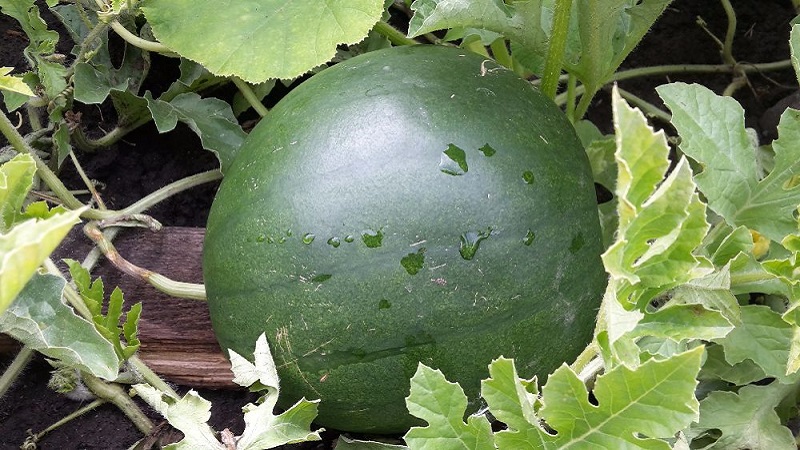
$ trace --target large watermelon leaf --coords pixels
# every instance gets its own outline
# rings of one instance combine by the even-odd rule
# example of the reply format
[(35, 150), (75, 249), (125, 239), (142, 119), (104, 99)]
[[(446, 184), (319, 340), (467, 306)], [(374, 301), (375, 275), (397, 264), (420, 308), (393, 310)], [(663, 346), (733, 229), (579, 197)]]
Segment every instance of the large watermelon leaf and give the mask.
[(695, 177), (698, 186), (708, 200), (708, 206), (733, 226), (743, 225), (755, 230), (777, 242), (797, 230), (797, 221), (792, 215), (800, 203), (800, 186), (797, 182), (800, 175), (800, 124), (799, 111), (787, 110), (782, 117), (780, 125), (780, 137), (772, 144), (775, 151), (775, 167), (765, 178), (759, 179), (755, 156), (755, 149), (745, 129), (743, 108), (730, 97), (719, 96), (703, 86), (674, 83), (656, 89), (673, 113), (672, 122), (681, 136), (681, 150), (702, 165), (703, 171)]
[(383, 0), (287, 0), (283, 1), (267, 0), (242, 1), (234, 0), (213, 1), (209, 0), (144, 0), (142, 9), (158, 40), (172, 50), (189, 59), (201, 64), (214, 74), (222, 76), (237, 76), (254, 84), (273, 78), (287, 79), (296, 77), (332, 59), (338, 44), (352, 44), (364, 39), (383, 13)]

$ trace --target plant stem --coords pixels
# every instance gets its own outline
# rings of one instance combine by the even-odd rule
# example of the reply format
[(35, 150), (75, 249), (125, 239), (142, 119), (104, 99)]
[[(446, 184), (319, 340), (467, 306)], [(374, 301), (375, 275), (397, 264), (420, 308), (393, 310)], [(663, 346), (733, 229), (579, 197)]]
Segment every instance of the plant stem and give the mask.
[(495, 60), (500, 64), (514, 71), (514, 66), (512, 57), (510, 54), (506, 45), (506, 40), (503, 38), (498, 38), (490, 44), (490, 49), (492, 50), (492, 54)]
[[(11, 123), (5, 114), (0, 114), (0, 133), (2, 133), (17, 152), (29, 154), (34, 161), (37, 169), (37, 174), (45, 183), (61, 200), (69, 209), (78, 209), (84, 206), (64, 185), (61, 181), (37, 155), (35, 151)], [(92, 210), (86, 210), (87, 215)]]
[(378, 21), (373, 29), (380, 34), (386, 37), (392, 44), (400, 46), (401, 45), (416, 45), (420, 42), (406, 36), (405, 34), (383, 21)]
[(93, 183), (89, 179), (76, 157), (74, 152), (70, 152), (69, 155), (73, 164), (80, 177), (84, 183), (91, 194), (99, 209), (106, 210), (105, 204), (103, 202)]
[(261, 118), (267, 115), (269, 111), (261, 102), (257, 97), (249, 84), (234, 75), (231, 79), (243, 96), (254, 110), (258, 113)]
[(611, 81), (621, 81), (627, 79), (646, 76), (664, 75), (680, 73), (732, 73), (739, 70), (745, 73), (752, 73), (787, 69), (792, 67), (792, 63), (790, 59), (768, 63), (759, 63), (755, 64), (741, 63), (735, 68), (727, 64), (710, 65), (702, 64), (668, 65), (655, 66), (633, 69), (617, 72), (611, 79)]
[(565, 50), (566, 42), (568, 34), (572, 0), (555, 0), (555, 7), (548, 51), (545, 62), (544, 71), (542, 79), (541, 91), (550, 99), (554, 99), (557, 91), (559, 78), (561, 73), (563, 57)]
[(97, 399), (80, 408), (66, 416), (39, 432), (31, 435), (26, 440), (26, 444), (36, 445), (47, 433), (51, 432), (73, 420), (93, 410), (106, 403), (106, 401), (101, 399)]
[(167, 277), (132, 264), (120, 255), (114, 246), (103, 234), (95, 222), (90, 222), (84, 226), (84, 233), (98, 246), (109, 261), (116, 267), (127, 274), (143, 280), (149, 283), (160, 291), (175, 297), (206, 301), (205, 288), (204, 284), (200, 284), (181, 282), (172, 280)]
[(115, 19), (114, 21), (110, 22), (110, 27), (125, 41), (134, 46), (147, 51), (154, 52), (167, 56), (177, 57), (178, 55), (170, 49), (160, 43), (143, 39), (131, 32)]
[(5, 370), (0, 378), (0, 398), (2, 398), (21, 374), (24, 369), (32, 359), (35, 354), (34, 350), (27, 346), (23, 346), (14, 358), (12, 362)]
[(669, 123), (671, 120), (671, 115), (652, 104), (637, 96), (627, 91), (617, 87), (620, 95), (630, 103), (642, 110), (649, 117), (657, 118), (665, 123)]
[(724, 62), (732, 66), (736, 66), (736, 61), (733, 56), (732, 53), (733, 42), (737, 25), (737, 20), (735, 12), (729, 0), (720, 0), (726, 14), (728, 22), (726, 33), (721, 52), (723, 61)]
[(113, 214), (105, 214), (106, 218), (115, 215), (128, 215), (141, 213), (158, 203), (180, 192), (187, 190), (196, 186), (221, 179), (223, 175), (220, 170), (212, 170), (203, 172), (178, 180), (163, 187), (155, 191), (120, 211)]
[(86, 372), (82, 372), (82, 378), (87, 387), (96, 395), (101, 399), (105, 400), (113, 404), (119, 408), (143, 434), (148, 434), (152, 431), (153, 427), (152, 423), (131, 398), (119, 385), (107, 383)]

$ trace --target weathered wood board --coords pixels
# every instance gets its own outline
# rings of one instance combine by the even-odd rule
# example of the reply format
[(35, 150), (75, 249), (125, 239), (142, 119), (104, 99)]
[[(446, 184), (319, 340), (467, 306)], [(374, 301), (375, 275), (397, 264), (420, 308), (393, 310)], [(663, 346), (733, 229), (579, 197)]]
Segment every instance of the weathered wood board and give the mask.
[[(200, 301), (174, 298), (160, 292), (145, 282), (123, 273), (103, 259), (91, 276), (102, 276), (107, 295), (117, 285), (123, 290), (127, 307), (139, 301), (143, 302), (143, 311), (139, 325), (139, 336), (142, 343), (139, 355), (152, 369), (168, 381), (195, 387), (218, 388), (237, 387), (232, 382), (233, 375), (228, 362), (217, 344), (211, 325), (207, 305)], [(178, 281), (202, 283), (201, 259), (204, 228), (166, 227), (157, 233), (139, 229), (123, 231), (113, 242), (122, 256), (138, 266), (160, 273)], [(90, 247), (90, 242), (77, 227), (61, 245), (54, 257), (82, 259)], [(10, 352), (13, 346), (6, 341), (0, 348)]]

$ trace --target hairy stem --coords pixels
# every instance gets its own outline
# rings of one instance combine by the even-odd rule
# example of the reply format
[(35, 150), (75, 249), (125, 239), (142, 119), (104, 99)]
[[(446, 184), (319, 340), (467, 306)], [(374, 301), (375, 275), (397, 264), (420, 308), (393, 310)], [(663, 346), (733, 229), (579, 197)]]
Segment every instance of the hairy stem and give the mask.
[(97, 399), (86, 405), (83, 406), (57, 421), (41, 431), (31, 435), (26, 441), (26, 444), (31, 444), (36, 445), (47, 433), (51, 432), (73, 420), (93, 410), (106, 403), (106, 401), (102, 399)]
[(555, 7), (548, 51), (545, 62), (544, 71), (542, 79), (541, 91), (550, 99), (554, 99), (558, 87), (559, 77), (561, 73), (563, 57), (565, 50), (569, 27), (572, 0), (555, 0)]
[(153, 427), (152, 423), (131, 398), (119, 385), (107, 383), (90, 374), (83, 372), (82, 378), (87, 387), (96, 395), (101, 399), (113, 404), (119, 408), (143, 434), (148, 434), (152, 431)]
[(27, 346), (23, 346), (14, 358), (12, 362), (5, 370), (0, 378), (0, 397), (1, 399), (10, 388), (31, 360), (35, 354), (34, 350)]

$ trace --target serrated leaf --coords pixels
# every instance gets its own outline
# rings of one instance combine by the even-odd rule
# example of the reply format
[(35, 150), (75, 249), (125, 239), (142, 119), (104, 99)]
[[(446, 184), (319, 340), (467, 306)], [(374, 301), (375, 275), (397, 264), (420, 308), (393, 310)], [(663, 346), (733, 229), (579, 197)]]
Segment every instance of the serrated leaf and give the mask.
[(432, 369), (420, 363), (411, 381), (410, 395), (406, 399), (407, 408), (412, 415), (429, 423), (424, 427), (412, 427), (404, 437), (409, 449), (432, 450), (454, 450), (458, 449), (487, 450), (494, 449), (493, 436), (488, 419), (484, 416), (470, 416), (465, 424), (464, 420), (467, 404), (467, 398), (460, 386), (455, 383), (448, 382), (441, 371)]
[(565, 58), (565, 68), (576, 75), (586, 85), (589, 92), (593, 92), (607, 82), (623, 61), (642, 39), (672, 0), (646, 0), (635, 2), (627, 0), (609, 0), (602, 2), (591, 0), (581, 0), (575, 3), (577, 20), (571, 33), (578, 38), (568, 40)]
[(233, 381), (243, 387), (249, 387), (258, 383), (262, 389), (266, 388), (278, 391), (279, 387), (279, 379), (275, 365), (265, 334), (263, 332), (258, 338), (255, 345), (254, 356), (254, 364), (234, 351), (229, 349), (229, 357), (232, 365), (231, 369), (234, 374)]
[(245, 429), (242, 435), (237, 438), (237, 450), (260, 450), (295, 443), (320, 440), (319, 430), (314, 432), (310, 431), (311, 424), (318, 414), (318, 406), (319, 400), (311, 401), (302, 399), (276, 417), (273, 413), (274, 406), (277, 399), (277, 391), (265, 394), (274, 398), (270, 400), (264, 400), (260, 405), (248, 404), (243, 408), (244, 414)]
[(724, 347), (726, 359), (729, 364), (736, 364), (748, 359), (754, 361), (769, 376), (782, 380), (786, 378), (788, 360), (793, 334), (792, 326), (784, 321), (780, 315), (766, 306), (756, 305), (747, 305), (741, 307), (742, 324), (738, 326), (723, 339), (716, 340), (716, 342)]
[(123, 325), (123, 335), (127, 344), (124, 348), (124, 352), (123, 359), (126, 359), (133, 355), (138, 349), (140, 345), (140, 342), (138, 338), (138, 322), (141, 316), (142, 310), (142, 303), (140, 302), (131, 306), (126, 315), (125, 321)]
[(482, 381), (481, 386), (481, 395), (486, 401), (493, 416), (508, 426), (507, 430), (498, 431), (495, 435), (495, 442), (498, 448), (505, 449), (540, 449), (546, 446), (543, 436), (544, 431), (538, 423), (537, 411), (539, 407), (537, 379), (523, 380), (519, 378), (513, 361), (502, 357), (489, 364), (490, 378)]
[(785, 283), (780, 280), (778, 276), (765, 270), (764, 266), (749, 253), (741, 253), (729, 262), (731, 277), (731, 292), (735, 295), (751, 293), (774, 294), (789, 297), (789, 290)]
[(180, 399), (172, 397), (146, 384), (138, 384), (133, 386), (139, 396), (169, 421), (171, 425), (183, 433), (184, 437), (180, 442), (166, 446), (165, 449), (180, 450), (192, 450), (196, 449), (213, 450), (227, 450), (224, 446), (217, 440), (212, 429), (206, 424), (210, 417), (211, 403), (204, 399), (195, 390), (190, 390)]
[(34, 175), (36, 171), (35, 163), (29, 155), (19, 154), (12, 159), (0, 166), (0, 218), (2, 221), (0, 224), (0, 232), (4, 232), (10, 229), (15, 222), (19, 221), (22, 215), (21, 210), (27, 195), (32, 187)]
[(58, 214), (44, 220), (29, 220), (15, 226), (9, 231), (0, 235), (0, 313), (7, 308), (46, 258), (52, 253), (74, 224), (79, 223), (79, 217), (85, 208)]
[(693, 251), (702, 241), (708, 228), (705, 218), (705, 206), (700, 200), (687, 162), (682, 158), (667, 178), (663, 178), (668, 166), (668, 147), (663, 132), (654, 133), (641, 112), (628, 106), (615, 88), (612, 97), (617, 146), (616, 156), (618, 168), (617, 187), (619, 225), (616, 240), (603, 255), (604, 266), (614, 279), (622, 280), (631, 287), (620, 284), (620, 301), (633, 304), (648, 300), (660, 292), (710, 272), (710, 263), (693, 255)]
[(506, 5), (503, 1), (493, 0), (415, 0), (410, 7), (414, 12), (409, 25), (408, 35), (413, 37), (444, 29), (473, 28), (490, 30), (510, 34), (515, 14), (512, 6)]
[(48, 357), (62, 361), (69, 366), (79, 368), (107, 380), (114, 380), (117, 376), (120, 362), (111, 344), (98, 334), (93, 325), (75, 314), (72, 309), (63, 303), (62, 294), (65, 284), (64, 278), (51, 275), (35, 274), (17, 297), (16, 301), (0, 316), (0, 332), (8, 334), (26, 345)]
[(542, 0), (536, 0), (525, 2), (516, 2), (512, 5), (496, 0), (416, 0), (410, 5), (414, 13), (410, 21), (408, 35), (413, 37), (444, 29), (473, 28), (487, 30), (500, 34), (510, 39), (515, 60), (522, 61), (528, 68), (536, 73), (541, 73), (543, 60), (542, 55), (547, 54), (547, 36), (550, 28), (549, 15), (542, 12)]
[(670, 304), (697, 305), (709, 310), (719, 311), (724, 318), (732, 325), (737, 325), (741, 323), (740, 307), (737, 299), (730, 291), (730, 274), (728, 265), (704, 277), (692, 280), (674, 289), (671, 293)]
[(767, 376), (762, 369), (751, 360), (747, 359), (737, 364), (730, 364), (725, 358), (723, 346), (717, 345), (708, 345), (706, 348), (706, 357), (702, 368), (698, 377), (699, 380), (707, 380), (718, 379), (739, 386), (746, 385), (767, 378)]
[(70, 259), (63, 260), (67, 265), (69, 269), (70, 275), (87, 307), (93, 316), (101, 315), (104, 296), (104, 285), (101, 278), (92, 281), (90, 276), (88, 270), (81, 266), (80, 262)]
[(652, 313), (645, 315), (632, 332), (632, 337), (639, 336), (650, 336), (669, 339), (678, 342), (684, 340), (709, 340), (721, 338), (727, 335), (735, 326), (718, 311), (705, 308), (697, 304), (670, 304)]
[[(723, 225), (729, 230), (729, 234), (717, 233), (716, 235), (722, 238), (719, 241), (705, 242), (703, 246), (705, 251), (709, 253), (709, 258), (715, 266), (724, 266), (741, 253), (752, 253), (754, 244), (751, 231), (745, 227), (741, 226), (731, 230), (727, 225)], [(724, 226), (719, 223), (718, 227)]]
[(15, 76), (10, 74), (14, 68), (8, 67), (0, 67), (0, 90), (11, 92), (31, 97), (35, 95), (31, 89), (23, 81), (22, 77)]
[(333, 58), (337, 45), (355, 43), (362, 40), (381, 17), (383, 10), (383, 0), (361, 0), (339, 1), (297, 0), (278, 2), (265, 0), (245, 2), (239, 1), (145, 0), (142, 9), (157, 39), (166, 46), (185, 57), (201, 64), (214, 73), (221, 76), (235, 75), (250, 83), (259, 83), (271, 78), (294, 78)]
[(23, 30), (30, 40), (29, 49), (36, 49), (46, 43), (46, 47), (51, 47), (50, 54), (59, 38), (58, 33), (47, 29), (47, 25), (41, 17), (38, 8), (35, 4), (34, 0), (0, 0), (0, 12), (4, 14), (12, 17), (18, 21)]
[(621, 365), (614, 368), (597, 378), (594, 391), (597, 406), (590, 403), (585, 385), (568, 366), (563, 366), (550, 375), (546, 385), (542, 388), (543, 404), (539, 414), (558, 435), (545, 437), (547, 448), (557, 448), (670, 449), (669, 444), (657, 438), (668, 438), (689, 425), (698, 415), (698, 403), (694, 396), (694, 391), (697, 384), (695, 378), (699, 372), (703, 348), (699, 347), (665, 360), (650, 360), (633, 370)]
[(220, 161), (223, 171), (228, 168), (244, 139), (246, 135), (236, 120), (228, 103), (215, 98), (203, 98), (192, 92), (178, 95), (168, 102), (152, 98), (151, 94), (147, 92), (145, 97), (157, 128), (162, 133), (170, 131), (175, 127), (178, 121), (185, 123), (198, 135), (204, 148), (215, 153)]
[(766, 386), (749, 385), (741, 388), (738, 393), (722, 391), (711, 392), (700, 404), (700, 416), (699, 423), (692, 427), (692, 435), (698, 435), (713, 429), (715, 434), (722, 433), (714, 444), (703, 448), (709, 449), (792, 450), (797, 448), (794, 437), (789, 429), (781, 424), (781, 420), (775, 410), (776, 406), (788, 396), (797, 392), (797, 386), (782, 384), (776, 381)]
[(792, 215), (800, 202), (800, 187), (793, 182), (800, 173), (800, 146), (796, 144), (800, 138), (800, 112), (789, 109), (782, 115), (779, 127), (779, 138), (772, 143), (775, 153), (775, 167), (766, 178), (759, 180), (754, 148), (745, 130), (743, 110), (735, 100), (729, 97), (718, 96), (703, 86), (675, 83), (658, 87), (657, 91), (672, 112), (672, 122), (681, 137), (681, 148), (687, 155), (701, 164), (704, 170), (695, 177), (697, 184), (708, 200), (708, 206), (733, 226), (743, 225), (755, 230), (777, 242), (797, 230), (797, 222)]

